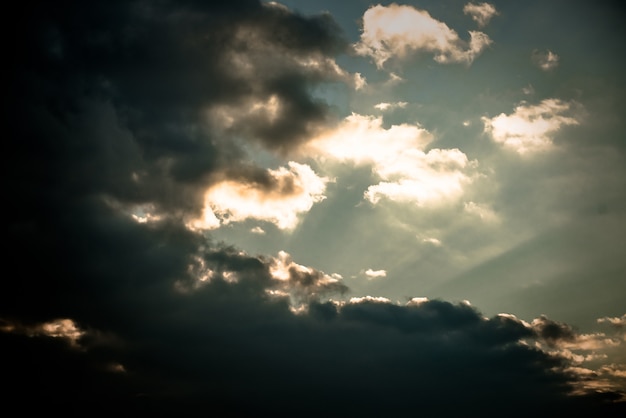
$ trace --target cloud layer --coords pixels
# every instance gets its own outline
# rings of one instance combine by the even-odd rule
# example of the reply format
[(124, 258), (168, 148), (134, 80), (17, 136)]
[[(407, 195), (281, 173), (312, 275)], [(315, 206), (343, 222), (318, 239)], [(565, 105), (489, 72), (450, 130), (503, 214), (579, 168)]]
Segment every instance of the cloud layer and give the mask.
[[(16, 19), (23, 28), (9, 54), (8, 158), (6, 164), (6, 242), (10, 244), (0, 301), (0, 344), (3, 348), (5, 399), (26, 399), (25, 410), (45, 414), (54, 405), (67, 415), (126, 414), (141, 416), (204, 416), (224, 411), (234, 416), (374, 416), (419, 413), (428, 416), (458, 416), (460, 406), (469, 415), (528, 416), (537, 412), (599, 414), (620, 411), (610, 401), (622, 396), (609, 385), (595, 390), (578, 360), (569, 353), (601, 346), (607, 338), (583, 335), (544, 316), (529, 324), (507, 314), (488, 318), (468, 304), (413, 298), (406, 304), (380, 297), (342, 298), (349, 290), (339, 274), (323, 272), (281, 250), (276, 256), (252, 255), (227, 243), (216, 243), (204, 230), (252, 218), (289, 230), (326, 193), (327, 179), (303, 162), (289, 161), (265, 168), (251, 151), (260, 149), (278, 159), (311, 148), (315, 156), (372, 168), (375, 181), (363, 196), (373, 204), (385, 199), (409, 202), (421, 208), (457, 201), (472, 180), (473, 161), (457, 148), (431, 148), (435, 135), (416, 123), (385, 126), (380, 118), (356, 114), (335, 122), (331, 106), (313, 94), (314, 88), (338, 82), (353, 88), (356, 78), (336, 65), (335, 58), (350, 48), (329, 14), (305, 17), (277, 4), (254, 1), (204, 2), (95, 2), (17, 4)], [(411, 50), (426, 50), (441, 62), (469, 62), (490, 42), (486, 35), (475, 31), (469, 44), (425, 12), (402, 6), (379, 7), (368, 15), (361, 47), (381, 65), (390, 57)], [(517, 107), (513, 114), (484, 120), (495, 140), (506, 144), (510, 138), (526, 146), (573, 122), (568, 103), (555, 100)], [(423, 24), (416, 33), (401, 25), (399, 33), (388, 33), (377, 19), (402, 19), (408, 16)], [(612, 362), (598, 369), (619, 379), (625, 368)], [(465, 210), (488, 218), (491, 213), (476, 203)], [(390, 278), (386, 270), (367, 269), (365, 276)], [(525, 129), (509, 128), (514, 121)]]

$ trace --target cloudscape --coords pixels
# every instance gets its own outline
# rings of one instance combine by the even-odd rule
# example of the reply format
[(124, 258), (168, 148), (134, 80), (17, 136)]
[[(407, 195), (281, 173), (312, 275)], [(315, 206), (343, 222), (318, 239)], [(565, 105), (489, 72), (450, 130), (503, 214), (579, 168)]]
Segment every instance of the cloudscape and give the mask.
[(39, 414), (55, 410), (69, 416), (352, 416), (356, 417), (623, 416), (626, 411), (626, 139), (623, 6), (613, 1), (490, 2), (444, 1), (389, 2), (288, 0), (23, 2), (6, 15), (8, 92), (4, 114), (9, 152), (5, 164), (6, 269), (0, 299), (0, 337), (4, 363), (2, 398), (6, 407)]

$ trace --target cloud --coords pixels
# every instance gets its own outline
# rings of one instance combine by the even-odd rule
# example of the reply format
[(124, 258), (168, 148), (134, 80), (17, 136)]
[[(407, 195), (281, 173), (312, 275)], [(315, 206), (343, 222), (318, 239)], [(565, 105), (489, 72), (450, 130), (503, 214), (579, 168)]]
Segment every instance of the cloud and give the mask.
[(432, 18), (428, 12), (408, 6), (392, 4), (388, 6), (379, 5), (368, 8), (363, 17), (363, 30), (360, 41), (355, 45), (355, 49), (358, 54), (371, 57), (379, 68), (383, 67), (384, 63), (392, 57), (404, 58), (411, 52), (418, 52), (422, 51), (434, 54), (434, 60), (441, 64), (456, 63), (472, 64), (473, 60), (493, 41), (485, 34), (477, 31), (470, 31), (470, 42), (461, 39), (455, 31), (451, 29), (444, 23)]
[(394, 103), (382, 102), (375, 105), (374, 108), (383, 111), (392, 110), (396, 108), (404, 108), (409, 104), (406, 102), (396, 102)]
[(626, 314), (625, 314), (620, 317), (605, 317), (597, 319), (598, 324), (599, 323), (605, 323), (619, 329), (626, 327)]
[(472, 201), (464, 202), (464, 211), (479, 218), (483, 221), (487, 223), (497, 223), (501, 220), (496, 213), (491, 209), (483, 205), (478, 204)]
[(367, 269), (364, 273), (367, 277), (370, 280), (379, 278), (383, 278), (387, 276), (387, 274), (386, 270), (377, 270)]
[(78, 341), (86, 334), (84, 330), (81, 330), (73, 320), (68, 318), (56, 319), (47, 322), (32, 324), (24, 324), (13, 320), (4, 320), (0, 317), (0, 331), (15, 333), (26, 335), (31, 337), (40, 336), (65, 339), (73, 346), (77, 345)]
[(549, 71), (555, 69), (559, 64), (559, 59), (560, 59), (558, 55), (549, 50), (544, 51), (534, 50), (531, 56), (532, 62), (542, 70), (545, 71)]
[(485, 2), (476, 4), (474, 3), (468, 3), (464, 6), (463, 10), (464, 14), (469, 15), (481, 28), (487, 25), (491, 19), (493, 17), (499, 14), (496, 9), (494, 5)]
[(292, 306), (296, 312), (308, 307), (308, 305), (311, 301), (318, 300), (324, 295), (345, 293), (348, 289), (345, 285), (341, 283), (340, 279), (333, 275), (328, 275), (320, 271), (295, 263), (287, 252), (281, 250), (276, 258), (272, 258), (269, 265), (270, 276), (278, 282), (267, 291), (271, 294), (278, 296), (289, 296), (291, 301)]
[(494, 141), (521, 154), (537, 152), (550, 149), (553, 144), (552, 138), (563, 126), (580, 124), (580, 105), (575, 102), (567, 102), (557, 99), (546, 99), (536, 105), (531, 105), (524, 102), (517, 106), (512, 114), (508, 115), (503, 113), (492, 118), (483, 116), (482, 120), (485, 125), (485, 132), (490, 134)]
[(313, 153), (331, 157), (336, 160), (362, 165), (372, 165), (374, 173), (381, 179), (380, 183), (370, 186), (363, 196), (374, 205), (384, 198), (394, 201), (415, 203), (419, 206), (429, 206), (442, 204), (458, 199), (463, 193), (465, 186), (470, 183), (473, 164), (462, 151), (455, 149), (443, 149), (433, 148), (428, 151), (424, 151), (433, 138), (432, 134), (420, 126), (407, 124), (393, 125), (389, 129), (384, 128), (382, 118), (378, 117), (353, 114), (335, 128), (311, 140), (309, 146)]
[(274, 223), (279, 229), (293, 230), (298, 224), (300, 215), (309, 211), (314, 204), (325, 199), (324, 194), (328, 178), (320, 177), (307, 165), (289, 161), (288, 168), (282, 167), (276, 170), (268, 170), (266, 175), (261, 180), (257, 179), (224, 180), (216, 183), (209, 188), (205, 196), (206, 204), (201, 218), (191, 221), (190, 226), (194, 228), (207, 229), (213, 229), (232, 222), (241, 222), (247, 219), (254, 219)]
[[(236, 416), (290, 416), (306, 407), (305, 415), (403, 415), (417, 410), (427, 416), (457, 416), (460, 404), (468, 415), (498, 416), (515, 404), (518, 416), (529, 416), (539, 410), (596, 415), (617, 411), (617, 407), (585, 393), (572, 397), (569, 389), (583, 378), (567, 371), (568, 359), (555, 357), (522, 341), (536, 335), (520, 322), (504, 317), (486, 318), (472, 306), (435, 300), (399, 305), (381, 297), (353, 299), (343, 303), (327, 300), (348, 291), (337, 277), (295, 262), (284, 252), (275, 257), (254, 256), (187, 227), (187, 221), (201, 215), (207, 191), (223, 188), (229, 200), (223, 216), (258, 217), (283, 225), (259, 209), (281, 199), (294, 204), (285, 216), (295, 216), (323, 194), (323, 180), (307, 165), (294, 163), (271, 171), (252, 163), (245, 144), (250, 142), (278, 154), (303, 147), (312, 131), (324, 130), (329, 107), (310, 96), (310, 87), (342, 77), (325, 58), (334, 57), (345, 45), (329, 16), (303, 17), (279, 6), (244, 0), (224, 2), (72, 2), (61, 8), (49, 2), (15, 4), (23, 28), (7, 54), (10, 85), (6, 123), (11, 158), (7, 158), (6, 242), (10, 244), (4, 266), (7, 273), (0, 296), (0, 342), (3, 358), (4, 399), (25, 399), (30, 412), (45, 414), (56, 404), (65, 415), (83, 416), (96, 408), (99, 415), (202, 416), (221, 410)], [(461, 151), (426, 150), (433, 137), (421, 127), (400, 125), (386, 129), (375, 118), (357, 117), (343, 125), (347, 132), (362, 126), (366, 147), (401, 167), (385, 169), (368, 153), (329, 148), (342, 160), (376, 166), (376, 174), (387, 181), (461, 171), (470, 165)], [(233, 124), (214, 122), (216, 109), (225, 109)], [(385, 149), (381, 138), (393, 138)], [(397, 155), (408, 148), (410, 158)], [(80, 350), (68, 342), (77, 339)], [(255, 209), (241, 209), (240, 202)]]

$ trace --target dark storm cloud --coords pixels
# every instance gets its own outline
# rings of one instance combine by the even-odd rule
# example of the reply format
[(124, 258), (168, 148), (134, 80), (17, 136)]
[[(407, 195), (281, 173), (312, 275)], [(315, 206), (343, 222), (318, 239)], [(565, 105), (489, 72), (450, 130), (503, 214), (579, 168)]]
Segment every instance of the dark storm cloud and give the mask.
[[(226, 166), (237, 165), (243, 156), (230, 137), (216, 136), (212, 125), (222, 123), (215, 118), (233, 118), (226, 130), (235, 133), (246, 131), (270, 148), (287, 150), (305, 140), (308, 132), (327, 120), (327, 106), (311, 97), (309, 90), (320, 83), (338, 80), (338, 74), (323, 66), (346, 46), (329, 16), (304, 18), (278, 7), (261, 6), (258, 2), (230, 2), (228, 6), (213, 2), (144, 2), (86, 3), (74, 2), (33, 4), (16, 13), (22, 29), (12, 55), (9, 118), (13, 144), (29, 173), (26, 179), (39, 184), (42, 177), (58, 177), (58, 183), (71, 176), (71, 187), (85, 193), (109, 193), (120, 199), (135, 201), (156, 201), (167, 209), (180, 208), (187, 210), (199, 205), (197, 186), (207, 182), (212, 174)], [(265, 111), (246, 113), (249, 107), (272, 100), (276, 102), (269, 121)], [(232, 109), (232, 115), (210, 115), (217, 108)], [(22, 184), (15, 186), (15, 193), (23, 193)]]
[[(67, 415), (114, 413), (118, 415), (181, 416), (220, 414), (250, 416), (271, 413), (278, 416), (422, 414), (428, 416), (506, 412), (507, 416), (575, 409), (584, 412), (605, 407), (586, 397), (567, 397), (573, 377), (563, 372), (564, 361), (517, 342), (532, 335), (518, 320), (498, 317), (487, 320), (471, 307), (435, 301), (405, 306), (367, 301), (339, 306), (309, 298), (308, 311), (294, 316), (288, 297), (269, 293), (277, 284), (271, 260), (247, 255), (231, 247), (217, 246), (184, 226), (183, 214), (198, 209), (202, 190), (216, 177), (231, 176), (275, 188), (263, 173), (251, 167), (231, 136), (217, 135), (206, 109), (239, 109), (245, 104), (277, 98), (277, 115), (255, 115), (249, 128), (236, 121), (224, 131), (247, 132), (272, 149), (285, 150), (303, 140), (310, 128), (326, 119), (325, 106), (310, 98), (308, 87), (339, 77), (322, 60), (341, 51), (343, 43), (329, 17), (303, 18), (278, 7), (241, 2), (61, 2), (21, 3), (12, 18), (17, 28), (9, 58), (8, 155), (4, 166), (6, 241), (9, 246), (0, 295), (0, 345), (2, 349), (5, 409), (16, 399), (26, 399), (23, 410), (48, 413), (53, 408)], [(290, 266), (287, 283), (303, 292), (346, 291), (343, 285), (312, 269)], [(163, 219), (137, 224), (125, 209), (140, 204), (154, 204)], [(250, 59), (254, 78), (228, 65), (233, 50)], [(269, 55), (256, 57), (259, 40)], [(242, 27), (250, 43), (239, 44)], [(320, 67), (301, 64), (309, 57)], [(275, 65), (276, 72), (258, 71)], [(199, 278), (214, 273), (205, 283)]]

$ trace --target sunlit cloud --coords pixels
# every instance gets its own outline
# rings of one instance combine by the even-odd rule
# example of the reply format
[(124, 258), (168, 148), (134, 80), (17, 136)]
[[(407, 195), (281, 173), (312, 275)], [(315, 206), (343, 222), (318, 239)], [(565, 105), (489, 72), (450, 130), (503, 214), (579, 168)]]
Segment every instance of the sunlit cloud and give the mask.
[(391, 303), (391, 300), (387, 298), (383, 297), (375, 297), (368, 295), (367, 296), (359, 297), (353, 297), (349, 299), (349, 304), (371, 303), (380, 303), (384, 304)]
[(0, 332), (15, 333), (31, 336), (42, 336), (54, 338), (61, 338), (67, 340), (71, 345), (76, 345), (79, 339), (86, 334), (84, 330), (80, 329), (73, 319), (63, 318), (56, 319), (46, 322), (35, 324), (24, 324), (17, 321), (5, 320), (0, 317)]
[(576, 113), (580, 105), (574, 102), (567, 102), (557, 99), (546, 99), (536, 105), (530, 105), (523, 102), (509, 116), (503, 113), (492, 118), (485, 117), (481, 118), (485, 126), (485, 132), (489, 133), (494, 141), (521, 154), (530, 153), (549, 149), (553, 146), (552, 138), (563, 126), (580, 124)]
[(274, 280), (274, 285), (268, 290), (268, 294), (278, 297), (288, 297), (292, 308), (298, 313), (304, 312), (307, 304), (312, 300), (318, 300), (321, 296), (331, 293), (343, 293), (348, 289), (341, 281), (341, 275), (337, 274), (328, 275), (323, 272), (316, 269), (295, 263), (290, 254), (284, 251), (280, 251), (277, 256), (269, 259), (269, 271), (271, 276)]
[(268, 170), (273, 184), (269, 186), (256, 183), (236, 180), (224, 180), (212, 186), (206, 193), (204, 212), (200, 219), (196, 219), (189, 223), (190, 227), (197, 229), (214, 229), (226, 224), (252, 219), (269, 222), (284, 230), (293, 230), (299, 222), (299, 215), (308, 212), (314, 204), (325, 199), (324, 194), (328, 178), (318, 176), (308, 165), (289, 161), (288, 168), (282, 167), (276, 170)]
[(387, 102), (382, 102), (375, 105), (374, 108), (383, 111), (392, 110), (398, 108), (405, 108), (409, 104), (406, 102), (401, 102), (395, 102), (391, 103)]
[(436, 205), (457, 199), (463, 194), (465, 186), (473, 181), (470, 174), (476, 163), (471, 162), (463, 152), (457, 149), (440, 149), (436, 148), (424, 151), (434, 138), (432, 134), (418, 125), (402, 124), (384, 128), (382, 118), (353, 114), (348, 117), (336, 128), (311, 141), (308, 147), (315, 153), (342, 161), (362, 165), (372, 165), (374, 173), (382, 180), (377, 184), (371, 185), (364, 194), (365, 199), (374, 204), (378, 203), (382, 198), (400, 202), (411, 202), (420, 206)]
[(434, 60), (439, 63), (461, 63), (470, 64), (493, 41), (485, 34), (478, 31), (470, 31), (470, 41), (463, 41), (454, 30), (449, 28), (446, 24), (435, 19), (426, 11), (403, 5), (392, 4), (388, 6), (377, 5), (368, 9), (363, 16), (363, 30), (360, 41), (355, 45), (355, 49), (358, 54), (371, 57), (379, 68), (383, 68), (384, 62), (393, 57), (405, 58), (410, 52), (417, 52), (422, 51), (434, 54)]
[(252, 232), (254, 234), (262, 235), (266, 234), (266, 231), (260, 227), (258, 226), (257, 226), (253, 228), (249, 231)]
[(605, 323), (617, 328), (626, 328), (626, 314), (625, 314), (620, 317), (606, 317), (600, 318), (596, 321), (599, 323)]
[(438, 239), (433, 237), (427, 237), (422, 239), (422, 242), (428, 244), (433, 245), (431, 246), (439, 247), (443, 245), (441, 241), (441, 240)]
[(473, 20), (477, 23), (479, 27), (483, 27), (488, 24), (492, 17), (496, 16), (498, 13), (494, 5), (485, 2), (476, 4), (474, 3), (469, 3), (464, 6), (463, 11), (465, 15), (470, 15)]
[(387, 276), (387, 271), (385, 270), (378, 270), (368, 269), (364, 271), (365, 276), (370, 280), (379, 278), (383, 278)]

